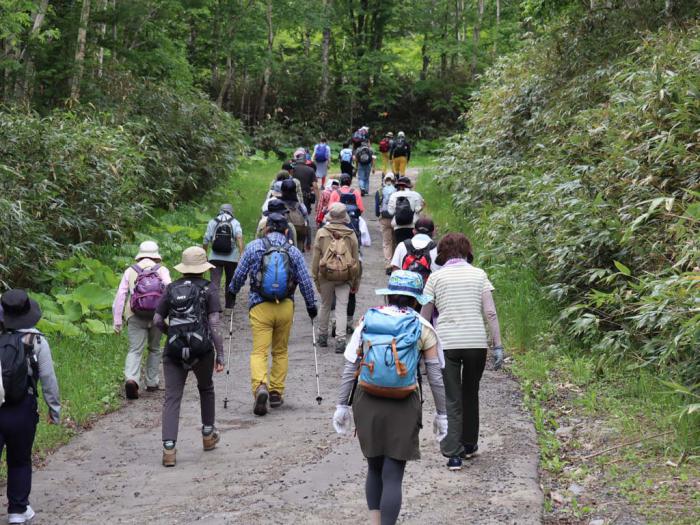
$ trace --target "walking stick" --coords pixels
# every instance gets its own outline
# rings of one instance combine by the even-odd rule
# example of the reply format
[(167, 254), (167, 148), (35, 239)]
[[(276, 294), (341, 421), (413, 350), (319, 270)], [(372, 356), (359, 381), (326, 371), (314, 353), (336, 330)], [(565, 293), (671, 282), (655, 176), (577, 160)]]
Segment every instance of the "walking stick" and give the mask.
[(315, 369), (317, 388), (317, 395), (316, 400), (319, 405), (322, 403), (322, 398), (320, 394), (320, 387), (318, 367), (317, 352), (317, 345), (315, 331), (315, 326), (313, 320), (311, 321), (312, 327), (312, 338), (314, 353)]
[(229, 384), (231, 361), (232, 335), (233, 327), (233, 309), (231, 309), (230, 317), (229, 330), (228, 352), (227, 363), (227, 367), (225, 385), (225, 389), (224, 408), (227, 409), (228, 399)]

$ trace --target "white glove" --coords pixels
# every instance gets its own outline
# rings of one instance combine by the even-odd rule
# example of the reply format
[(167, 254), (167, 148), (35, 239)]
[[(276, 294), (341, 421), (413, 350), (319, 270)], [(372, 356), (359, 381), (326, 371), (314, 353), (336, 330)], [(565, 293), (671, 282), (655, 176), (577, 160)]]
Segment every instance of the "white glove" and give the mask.
[(333, 426), (336, 432), (341, 435), (350, 435), (352, 430), (352, 420), (350, 407), (346, 405), (337, 405), (336, 410), (333, 416)]
[(447, 415), (436, 414), (433, 423), (433, 432), (435, 436), (437, 441), (440, 442), (447, 436), (448, 426)]

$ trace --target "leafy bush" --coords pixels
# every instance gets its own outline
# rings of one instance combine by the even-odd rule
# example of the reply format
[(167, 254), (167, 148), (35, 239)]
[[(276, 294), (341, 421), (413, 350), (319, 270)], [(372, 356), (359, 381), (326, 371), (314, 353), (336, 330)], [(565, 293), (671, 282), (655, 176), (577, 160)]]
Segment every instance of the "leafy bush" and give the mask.
[(455, 191), (455, 202), (470, 213), (479, 236), (488, 240), (491, 258), (497, 262), (528, 261), (562, 309), (561, 320), (571, 336), (601, 356), (601, 364), (608, 359), (628, 358), (633, 366), (674, 367), (690, 382), (700, 381), (700, 314), (698, 310), (700, 243), (700, 153), (698, 130), (700, 126), (700, 25), (696, 22), (683, 29), (656, 28), (651, 18), (647, 32), (634, 32), (640, 18), (614, 13), (596, 14), (575, 23), (567, 22), (492, 69), (467, 120), (468, 131), (453, 138), (444, 155), (442, 181)]

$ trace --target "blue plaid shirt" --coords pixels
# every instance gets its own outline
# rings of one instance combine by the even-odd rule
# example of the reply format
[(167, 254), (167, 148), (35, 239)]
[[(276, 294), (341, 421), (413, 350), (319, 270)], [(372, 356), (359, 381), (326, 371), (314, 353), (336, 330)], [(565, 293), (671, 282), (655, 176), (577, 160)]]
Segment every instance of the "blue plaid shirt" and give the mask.
[[(252, 283), (261, 266), (266, 247), (263, 239), (257, 239), (250, 242), (246, 247), (237, 267), (229, 287), (229, 291), (234, 294), (238, 293), (249, 275)], [(315, 306), (315, 299), (312, 280), (306, 267), (302, 253), (294, 246), (289, 246), (288, 251), (290, 258), (293, 274), (293, 278), (298, 284), (302, 295), (305, 301), (307, 308)], [(273, 245), (278, 246), (288, 242), (283, 234), (273, 231), (265, 236)], [(249, 294), (249, 309), (265, 301), (251, 286)]]

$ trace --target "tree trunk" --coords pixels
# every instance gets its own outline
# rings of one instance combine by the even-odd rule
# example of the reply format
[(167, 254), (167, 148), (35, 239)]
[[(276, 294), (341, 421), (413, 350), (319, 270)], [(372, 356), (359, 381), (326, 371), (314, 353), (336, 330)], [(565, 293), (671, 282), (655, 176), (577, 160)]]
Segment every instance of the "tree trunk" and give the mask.
[[(97, 69), (97, 77), (101, 79), (103, 75), (104, 55), (104, 48), (102, 42), (106, 35), (106, 31), (107, 27), (106, 22), (102, 21), (99, 25), (98, 31), (99, 33), (101, 44), (99, 47), (97, 55), (97, 60), (98, 64)], [(107, 0), (98, 0), (98, 9), (104, 14), (107, 9)]]
[(74, 62), (74, 73), (71, 82), (71, 87), (70, 98), (75, 101), (79, 101), (80, 93), (80, 86), (82, 79), (84, 69), (85, 51), (86, 47), (87, 33), (90, 11), (90, 0), (83, 0), (79, 25), (76, 48)]
[(18, 81), (15, 87), (15, 97), (18, 99), (27, 99), (31, 98), (31, 88), (34, 75), (34, 66), (33, 59), (29, 50), (32, 40), (42, 27), (48, 8), (49, 0), (42, 0), (37, 9), (33, 17), (32, 27), (27, 38), (27, 42), (20, 54), (19, 59), (24, 59), (25, 65), (25, 70), (21, 81)]
[(272, 70), (273, 50), (274, 35), (272, 21), (272, 0), (267, 0), (266, 16), (268, 33), (267, 57), (263, 77), (263, 82), (260, 99), (260, 104), (258, 110), (258, 120), (261, 121), (265, 118), (266, 108), (266, 101), (268, 94), (271, 74)]
[(323, 23), (321, 56), (321, 85), (320, 102), (321, 108), (325, 108), (328, 102), (329, 82), (329, 52), (331, 36), (331, 30), (330, 11), (332, 7), (332, 0), (323, 0), (323, 14), (324, 18)]
[(671, 17), (673, 14), (674, 9), (675, 5), (675, 0), (665, 0), (665, 6), (664, 13), (666, 17)]
[(228, 55), (226, 61), (226, 74), (222, 84), (220, 88), (216, 103), (219, 108), (222, 109), (225, 96), (232, 82), (234, 73), (233, 68), (233, 63), (231, 55)]
[(499, 34), (500, 28), (501, 8), (501, 4), (500, 0), (496, 0), (496, 17), (495, 28), (493, 52), (495, 58), (498, 54), (498, 43), (500, 32)]
[(422, 64), (422, 68), (420, 74), (420, 81), (426, 81), (430, 63), (430, 57), (428, 51), (428, 37), (427, 33), (423, 35), (423, 42), (421, 48)]
[(478, 50), (480, 39), (480, 33), (484, 10), (484, 0), (478, 0), (477, 11), (477, 19), (475, 22), (473, 32), (473, 47), (472, 56), (471, 73), (472, 81), (475, 77), (477, 72), (478, 60)]

